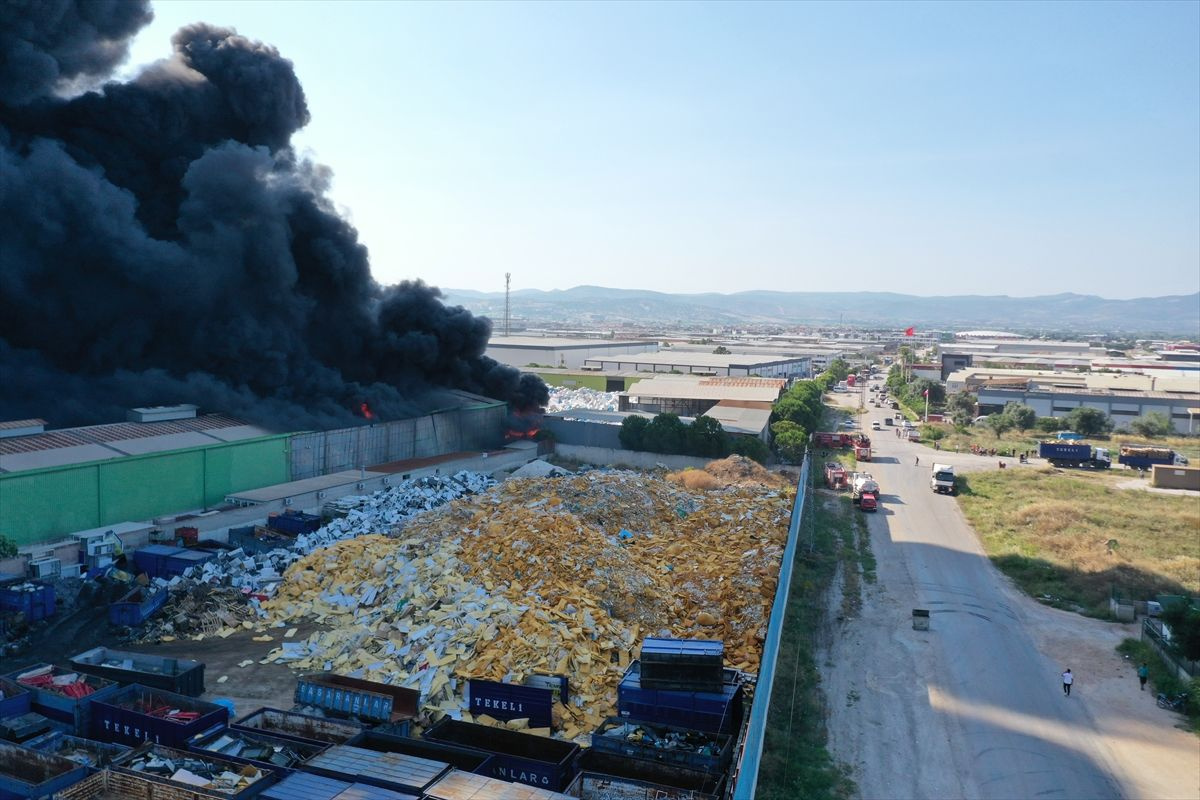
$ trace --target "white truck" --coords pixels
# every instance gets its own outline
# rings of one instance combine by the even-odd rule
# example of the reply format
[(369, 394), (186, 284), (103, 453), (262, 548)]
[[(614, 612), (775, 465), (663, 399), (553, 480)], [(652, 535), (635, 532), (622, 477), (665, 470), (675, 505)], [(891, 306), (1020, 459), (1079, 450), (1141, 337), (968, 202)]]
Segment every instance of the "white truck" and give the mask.
[(930, 485), (933, 492), (938, 493), (946, 493), (952, 495), (956, 494), (954, 466), (950, 465), (935, 463), (932, 469)]

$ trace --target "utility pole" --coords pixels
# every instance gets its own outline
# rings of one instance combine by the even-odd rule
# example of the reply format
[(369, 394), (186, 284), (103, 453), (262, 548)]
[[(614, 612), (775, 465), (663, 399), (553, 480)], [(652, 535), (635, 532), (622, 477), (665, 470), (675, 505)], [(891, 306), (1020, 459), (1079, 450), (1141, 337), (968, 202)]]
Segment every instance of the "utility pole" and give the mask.
[(505, 272), (505, 298), (504, 321), (504, 334), (506, 337), (510, 335), (510, 320), (511, 314), (510, 295), (511, 273)]

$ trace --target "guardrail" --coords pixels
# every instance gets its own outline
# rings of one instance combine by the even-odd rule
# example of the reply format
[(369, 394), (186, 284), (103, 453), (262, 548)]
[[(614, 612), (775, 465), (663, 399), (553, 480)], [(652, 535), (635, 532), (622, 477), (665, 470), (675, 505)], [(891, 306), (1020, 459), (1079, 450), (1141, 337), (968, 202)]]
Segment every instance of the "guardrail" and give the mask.
[(779, 579), (772, 607), (753, 701), (733, 793), (734, 800), (751, 800), (755, 795), (764, 742), (765, 733), (784, 621), (786, 614), (794, 561), (809, 488), (811, 454), (809, 450), (804, 458), (789, 526), (787, 542), (782, 560)]
[(1161, 621), (1151, 618), (1144, 618), (1141, 633), (1141, 639), (1148, 644), (1169, 665), (1174, 668), (1179, 678), (1186, 681), (1190, 678), (1200, 676), (1200, 662), (1187, 660), (1172, 651), (1161, 631)]

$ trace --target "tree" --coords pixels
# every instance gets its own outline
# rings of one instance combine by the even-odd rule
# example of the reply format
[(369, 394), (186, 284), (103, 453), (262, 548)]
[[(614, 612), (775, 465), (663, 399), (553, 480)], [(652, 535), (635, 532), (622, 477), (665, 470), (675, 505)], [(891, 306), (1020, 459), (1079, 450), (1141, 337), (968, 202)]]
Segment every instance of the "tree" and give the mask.
[(800, 463), (807, 447), (808, 435), (804, 429), (792, 422), (784, 420), (771, 425), (776, 450), (784, 461), (791, 463)]
[(723, 346), (718, 346), (713, 350), (713, 354), (722, 355), (726, 355), (730, 354), (730, 350)]
[(970, 425), (975, 415), (976, 405), (976, 398), (968, 392), (962, 391), (949, 395), (946, 399), (945, 408), (955, 426), (959, 428), (964, 428)]
[(850, 367), (848, 362), (841, 358), (836, 358), (830, 364), (827, 371), (833, 377), (832, 382), (836, 383), (845, 380), (850, 371)]
[(684, 424), (677, 414), (664, 413), (656, 416), (646, 428), (643, 437), (643, 449), (652, 452), (668, 454), (681, 454), (686, 452), (688, 426)]
[(1193, 607), (1185, 601), (1181, 602), (1177, 601), (1168, 605), (1161, 610), (1160, 618), (1171, 629), (1171, 644), (1188, 660), (1200, 660), (1200, 608)]
[(723, 458), (730, 454), (730, 446), (729, 437), (718, 420), (708, 416), (699, 416), (686, 430), (687, 454), (711, 458)]
[(1098, 409), (1087, 407), (1077, 407), (1070, 412), (1066, 419), (1070, 429), (1085, 436), (1092, 436), (1112, 432), (1114, 425), (1112, 419), (1106, 414)]
[(1035, 410), (1030, 406), (1012, 401), (1005, 404), (1003, 415), (1008, 417), (1013, 422), (1013, 427), (1023, 432), (1034, 426), (1037, 418)]
[(1052, 417), (1041, 417), (1036, 420), (1034, 427), (1040, 432), (1045, 433), (1051, 433), (1065, 429), (1066, 424), (1063, 419)]
[(905, 397), (911, 405), (923, 405), (925, 400), (925, 392), (928, 391), (928, 399), (930, 404), (936, 406), (941, 405), (945, 399), (945, 389), (942, 384), (925, 378), (920, 378), (909, 383), (905, 391)]
[(645, 417), (635, 415), (624, 419), (619, 432), (619, 439), (623, 448), (630, 450), (642, 450), (645, 432), (650, 423)]
[(761, 464), (765, 464), (771, 452), (765, 442), (755, 437), (749, 436), (731, 436), (731, 452), (751, 459)]
[(992, 414), (986, 418), (986, 424), (994, 433), (998, 440), (1005, 431), (1012, 429), (1013, 425), (1012, 419), (1004, 414)]
[(1174, 430), (1170, 417), (1164, 412), (1150, 412), (1134, 420), (1130, 424), (1131, 430), (1138, 434), (1147, 438), (1156, 438), (1168, 435)]
[(14, 558), (18, 553), (18, 546), (14, 541), (0, 534), (0, 559)]

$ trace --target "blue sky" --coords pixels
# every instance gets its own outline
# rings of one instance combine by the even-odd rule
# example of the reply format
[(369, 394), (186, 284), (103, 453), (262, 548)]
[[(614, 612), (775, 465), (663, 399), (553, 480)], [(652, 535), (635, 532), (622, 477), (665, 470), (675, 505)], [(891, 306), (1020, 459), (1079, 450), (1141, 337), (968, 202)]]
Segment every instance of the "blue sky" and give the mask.
[(1200, 291), (1200, 3), (843, 3), (690, 4), (202, 2), (156, 2), (156, 20), (137, 37), (127, 72), (170, 53), (169, 35), (183, 24), (203, 19), (270, 43), (295, 63), (314, 120), (295, 140), (301, 150), (334, 170), (333, 198), (359, 229), (381, 283), (418, 277), (445, 287), (499, 291), (511, 271), (514, 288), (564, 288), (584, 284), (669, 291), (878, 290), (928, 295), (1090, 293), (1117, 298)]

